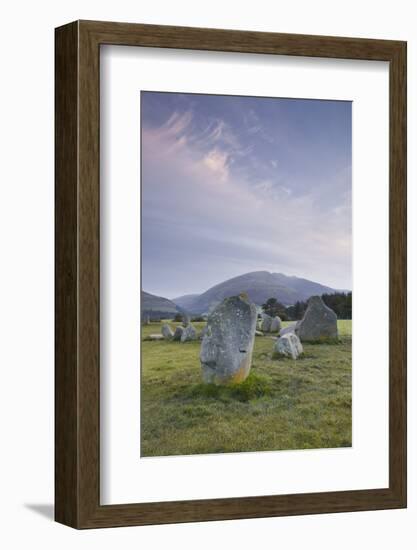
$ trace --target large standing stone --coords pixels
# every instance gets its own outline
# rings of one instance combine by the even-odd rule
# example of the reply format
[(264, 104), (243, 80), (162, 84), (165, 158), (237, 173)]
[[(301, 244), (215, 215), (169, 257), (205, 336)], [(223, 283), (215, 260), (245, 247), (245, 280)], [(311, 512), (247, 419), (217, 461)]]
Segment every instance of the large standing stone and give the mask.
[(196, 340), (197, 338), (197, 334), (196, 330), (192, 324), (188, 324), (183, 330), (180, 341), (183, 343), (189, 341)]
[(162, 335), (166, 340), (170, 340), (173, 338), (174, 334), (170, 326), (166, 323), (162, 325), (161, 330)]
[(280, 331), (281, 327), (281, 320), (279, 316), (275, 316), (271, 321), (270, 330), (271, 333), (277, 333)]
[(182, 313), (182, 324), (184, 328), (188, 326), (190, 323), (190, 316), (184, 310)]
[(288, 333), (283, 336), (279, 338), (276, 342), (274, 346), (274, 357), (290, 357), (293, 359), (297, 359), (299, 355), (303, 353), (303, 348), (301, 343), (298, 337), (293, 333)]
[(184, 327), (180, 325), (178, 325), (175, 330), (173, 337), (173, 340), (176, 341), (180, 341), (184, 330)]
[(265, 314), (262, 314), (262, 318), (260, 328), (261, 331), (266, 332), (270, 332), (271, 330), (272, 317), (267, 314), (263, 313)]
[(201, 331), (200, 336), (199, 334), (199, 339), (202, 340), (207, 333), (208, 331), (208, 327), (206, 324)]
[(298, 322), (295, 328), (295, 332), (302, 342), (315, 341), (324, 341), (338, 338), (337, 317), (334, 311), (325, 305), (321, 297), (317, 296), (314, 296), (309, 299), (307, 309), (302, 320)]
[(207, 324), (208, 330), (202, 341), (200, 356), (203, 380), (207, 383), (213, 383), (219, 385), (238, 383), (246, 379), (250, 371), (257, 317), (256, 306), (244, 295), (226, 298), (210, 313)]

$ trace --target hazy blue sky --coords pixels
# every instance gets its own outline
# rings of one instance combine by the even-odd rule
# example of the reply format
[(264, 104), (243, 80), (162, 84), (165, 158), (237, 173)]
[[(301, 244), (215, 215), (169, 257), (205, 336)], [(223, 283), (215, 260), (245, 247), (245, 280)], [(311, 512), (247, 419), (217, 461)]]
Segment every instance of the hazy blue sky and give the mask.
[(265, 270), (303, 277), (337, 288), (351, 288), (351, 102), (141, 92), (142, 133), (142, 288), (149, 292), (170, 298), (189, 293), (199, 293), (224, 280), (250, 271)]

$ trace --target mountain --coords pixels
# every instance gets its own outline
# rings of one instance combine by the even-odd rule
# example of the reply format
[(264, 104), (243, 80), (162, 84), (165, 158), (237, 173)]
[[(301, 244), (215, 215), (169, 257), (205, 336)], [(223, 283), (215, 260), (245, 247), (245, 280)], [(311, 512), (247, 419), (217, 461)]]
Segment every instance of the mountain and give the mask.
[(190, 306), (192, 306), (193, 302), (200, 296), (197, 294), (189, 294), (187, 295), (180, 296), (171, 300), (176, 304), (176, 305), (185, 310), (188, 310)]
[(174, 318), (176, 314), (181, 312), (181, 308), (178, 307), (175, 303), (168, 299), (163, 297), (156, 296), (152, 294), (142, 291), (141, 295), (142, 299), (141, 304), (141, 311), (142, 317), (147, 316), (154, 319), (158, 319), (165, 318), (170, 319)]
[(214, 286), (202, 294), (197, 296), (189, 295), (183, 296), (173, 300), (176, 304), (194, 314), (203, 314), (209, 311), (224, 298), (246, 292), (251, 300), (260, 307), (269, 298), (274, 297), (286, 306), (291, 305), (298, 301), (303, 301), (314, 295), (320, 295), (324, 293), (334, 293), (336, 290), (315, 282), (293, 276), (289, 276), (279, 273), (272, 273), (265, 271), (256, 271), (232, 278)]

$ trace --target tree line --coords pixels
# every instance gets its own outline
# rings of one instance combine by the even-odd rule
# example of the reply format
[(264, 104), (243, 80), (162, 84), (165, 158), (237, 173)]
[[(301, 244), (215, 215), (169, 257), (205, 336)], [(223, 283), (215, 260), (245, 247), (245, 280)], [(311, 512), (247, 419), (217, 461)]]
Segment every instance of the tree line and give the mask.
[[(284, 321), (294, 321), (302, 319), (307, 308), (308, 302), (306, 301), (298, 301), (294, 304), (290, 306), (286, 306), (281, 303), (275, 298), (270, 298), (261, 306), (264, 312), (273, 317), (278, 316)], [(328, 294), (322, 294), (321, 297), (326, 305), (336, 313), (338, 319), (348, 320), (352, 319), (352, 292), (345, 293), (339, 292), (338, 293)]]

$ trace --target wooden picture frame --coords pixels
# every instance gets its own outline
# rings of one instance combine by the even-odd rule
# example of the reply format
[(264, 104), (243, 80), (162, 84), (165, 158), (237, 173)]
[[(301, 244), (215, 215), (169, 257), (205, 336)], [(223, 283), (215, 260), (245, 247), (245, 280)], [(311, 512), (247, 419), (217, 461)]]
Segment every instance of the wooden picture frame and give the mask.
[[(252, 32), (89, 21), (77, 21), (56, 29), (56, 166), (56, 226), (55, 439), (55, 517), (57, 521), (75, 528), (92, 528), (233, 519), (385, 509), (406, 507), (406, 42), (394, 41)], [(115, 505), (100, 505), (99, 488), (100, 403), (99, 304), (99, 207), (100, 197), (99, 174), (99, 64), (100, 46), (106, 44), (298, 56), (389, 61), (390, 108), (389, 123), (389, 232), (389, 303), (390, 315), (389, 340), (389, 488), (301, 494)]]

